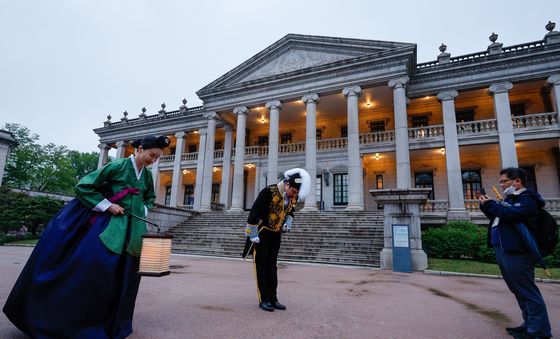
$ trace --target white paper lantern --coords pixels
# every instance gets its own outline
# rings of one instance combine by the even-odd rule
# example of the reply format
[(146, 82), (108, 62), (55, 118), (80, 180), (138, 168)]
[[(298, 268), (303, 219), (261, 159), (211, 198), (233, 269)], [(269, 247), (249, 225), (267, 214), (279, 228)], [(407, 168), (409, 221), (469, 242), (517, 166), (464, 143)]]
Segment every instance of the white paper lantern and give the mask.
[(146, 234), (142, 236), (142, 247), (140, 259), (140, 265), (138, 274), (145, 276), (154, 276), (158, 277), (170, 274), (170, 259), (173, 236), (167, 235), (162, 235)]

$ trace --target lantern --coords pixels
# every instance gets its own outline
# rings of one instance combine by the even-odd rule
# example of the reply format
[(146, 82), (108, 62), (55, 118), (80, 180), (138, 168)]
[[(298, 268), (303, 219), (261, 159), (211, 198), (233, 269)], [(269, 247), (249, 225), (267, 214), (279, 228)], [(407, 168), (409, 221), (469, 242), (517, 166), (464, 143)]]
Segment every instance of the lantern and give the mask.
[(140, 265), (138, 274), (144, 276), (156, 276), (158, 277), (168, 275), (170, 274), (170, 259), (173, 236), (169, 235), (149, 234), (142, 235), (142, 246), (140, 260)]

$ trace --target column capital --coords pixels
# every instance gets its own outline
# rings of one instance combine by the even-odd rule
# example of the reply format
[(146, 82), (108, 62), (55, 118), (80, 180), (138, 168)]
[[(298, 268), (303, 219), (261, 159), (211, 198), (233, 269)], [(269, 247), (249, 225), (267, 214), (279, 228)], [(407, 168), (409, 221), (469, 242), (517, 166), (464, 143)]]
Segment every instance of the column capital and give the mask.
[(199, 128), (198, 131), (199, 135), (206, 135), (207, 133), (207, 128)]
[(101, 143), (97, 145), (99, 146), (97, 147), (101, 150), (99, 151), (102, 151), (110, 149), (110, 146), (106, 143)]
[(394, 90), (394, 89), (401, 88), (405, 88), (410, 79), (409, 78), (408, 76), (404, 76), (399, 78), (393, 79), (388, 82), (388, 86)]
[(181, 131), (177, 132), (173, 135), (177, 138), (182, 138), (184, 137), (186, 133), (184, 131)]
[(489, 88), (489, 91), (495, 94), (496, 93), (501, 93), (508, 92), (513, 88), (513, 84), (508, 82), (504, 82), (500, 83), (496, 83), (492, 84)]
[(560, 85), (560, 74), (556, 74), (547, 78), (547, 83), (554, 86), (559, 85)]
[(209, 111), (211, 112), (205, 112), (203, 115), (203, 117), (209, 120), (213, 119), (215, 120), (219, 119), (219, 115), (214, 111)]
[(352, 86), (344, 88), (342, 92), (344, 96), (348, 97), (349, 96), (358, 96), (361, 92), (362, 90), (360, 86)]
[(234, 129), (233, 128), (231, 125), (227, 124), (225, 124), (224, 127), (225, 132), (230, 132)]
[(451, 90), (447, 91), (438, 92), (437, 97), (440, 101), (453, 100), (458, 96), (458, 92), (455, 90)]
[(127, 145), (127, 142), (125, 141), (117, 141), (116, 144), (117, 147), (122, 147)]
[(304, 95), (301, 100), (305, 103), (307, 104), (310, 103), (315, 103), (319, 102), (319, 95), (315, 93), (311, 93)]
[(283, 106), (280, 101), (276, 100), (272, 101), (270, 101), (265, 104), (265, 106), (268, 110), (277, 109), (279, 110), (282, 109), (282, 105)]
[(248, 108), (245, 106), (238, 106), (233, 109), (233, 114), (238, 115), (246, 115), (248, 112)]

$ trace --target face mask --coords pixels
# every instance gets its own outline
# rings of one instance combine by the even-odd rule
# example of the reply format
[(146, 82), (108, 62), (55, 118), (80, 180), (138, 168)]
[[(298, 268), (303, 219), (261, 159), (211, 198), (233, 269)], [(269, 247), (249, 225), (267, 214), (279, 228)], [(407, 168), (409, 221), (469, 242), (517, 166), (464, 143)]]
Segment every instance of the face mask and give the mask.
[(507, 196), (508, 196), (514, 193), (515, 192), (515, 188), (512, 186), (508, 186), (510, 187), (505, 188), (503, 192), (504, 195)]

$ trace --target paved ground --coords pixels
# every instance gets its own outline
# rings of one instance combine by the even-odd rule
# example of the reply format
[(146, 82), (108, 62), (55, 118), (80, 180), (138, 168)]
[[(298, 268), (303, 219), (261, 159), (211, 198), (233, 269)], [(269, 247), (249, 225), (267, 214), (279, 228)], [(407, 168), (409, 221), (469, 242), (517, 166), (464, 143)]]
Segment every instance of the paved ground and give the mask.
[[(264, 312), (257, 307), (252, 261), (247, 261), (181, 256), (172, 256), (173, 271), (170, 276), (158, 278), (143, 277), (137, 302), (132, 339), (157, 338), (465, 338), (511, 338), (503, 331), (506, 326), (519, 324), (521, 319), (517, 304), (502, 280), (493, 279), (449, 276), (445, 277), (419, 273), (407, 274), (369, 269), (289, 264), (279, 264), (279, 299), (289, 307), (286, 311)], [(32, 248), (0, 246), (0, 306), (4, 304), (7, 296)], [(560, 335), (560, 284), (543, 283), (539, 285), (547, 303), (554, 334)], [(7, 319), (2, 312), (0, 316), (0, 338), (25, 338)]]

